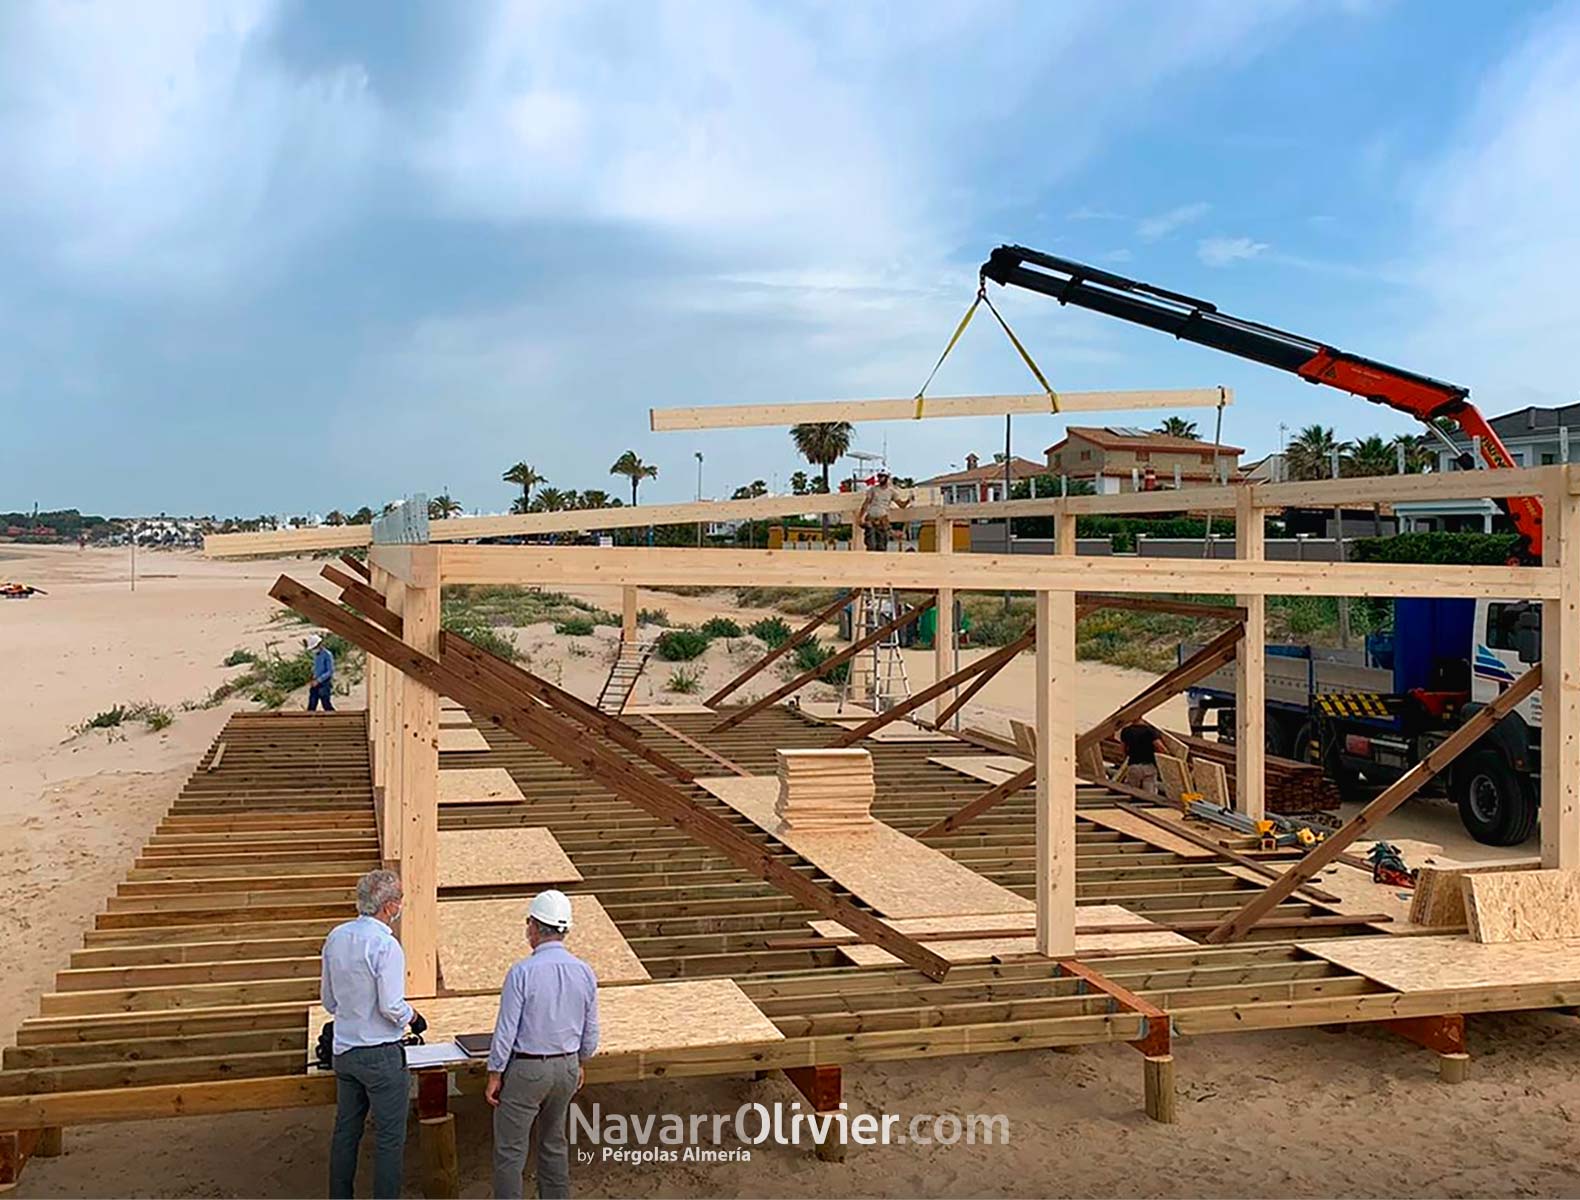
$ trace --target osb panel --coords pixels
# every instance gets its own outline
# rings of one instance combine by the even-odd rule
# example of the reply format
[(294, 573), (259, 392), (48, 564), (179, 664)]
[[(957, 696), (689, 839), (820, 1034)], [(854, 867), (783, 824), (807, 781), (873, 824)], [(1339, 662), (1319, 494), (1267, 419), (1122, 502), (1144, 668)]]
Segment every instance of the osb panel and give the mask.
[[(988, 961), (992, 958), (1036, 954), (1035, 915), (1007, 914), (958, 917), (911, 918), (884, 922), (906, 934), (1026, 928), (1025, 936), (925, 942), (926, 946), (953, 964)], [(1194, 945), (1189, 939), (1161, 927), (1156, 932), (1122, 933), (1077, 932), (1075, 946), (1077, 955), (1098, 950), (1118, 949), (1123, 950)], [(1077, 907), (1076, 927), (1151, 924), (1145, 918), (1117, 905)], [(840, 945), (840, 955), (859, 966), (896, 964), (900, 960), (874, 945)], [(819, 920), (809, 923), (820, 936), (834, 938), (849, 937), (849, 931), (836, 922)]]
[(1021, 772), (1029, 763), (1025, 760), (1006, 755), (961, 755), (957, 756), (935, 756), (928, 759), (929, 763), (941, 766), (982, 782), (995, 785)]
[(1401, 992), (1428, 992), (1472, 988), (1490, 988), (1523, 984), (1580, 985), (1580, 939), (1562, 942), (1478, 943), (1466, 937), (1423, 936), (1407, 938), (1374, 937), (1330, 939), (1298, 943), (1300, 949)]
[(1461, 879), (1470, 935), (1480, 943), (1543, 942), (1580, 938), (1580, 871), (1569, 869), (1470, 874)]
[(801, 701), (797, 707), (806, 715), (822, 720), (848, 719), (860, 722), (871, 719), (876, 713), (871, 709), (851, 702), (827, 701)]
[[(955, 742), (954, 738), (946, 733), (929, 731), (901, 718), (864, 736), (864, 740), (869, 740), (882, 743), (933, 742)], [(836, 724), (848, 729), (856, 728), (859, 722), (840, 721)]]
[(1169, 851), (1183, 857), (1195, 859), (1218, 859), (1214, 852), (1167, 831), (1142, 818), (1117, 809), (1090, 809), (1080, 812), (1080, 819), (1089, 821), (1103, 828), (1141, 840), (1158, 849)]
[(782, 828), (775, 809), (779, 785), (776, 777), (701, 777), (695, 782), (809, 861), (887, 918), (1033, 911), (1034, 903), (994, 883), (935, 850), (876, 820), (864, 831), (806, 832)]
[(464, 710), (441, 710), (439, 717), (440, 729), (461, 728), (476, 728), (469, 715)]
[(439, 800), (441, 804), (458, 804), (482, 802), (524, 801), (524, 796), (507, 770), (503, 768), (446, 768), (439, 771)]
[(1190, 764), (1193, 783), (1196, 791), (1200, 793), (1205, 802), (1227, 808), (1233, 801), (1228, 788), (1226, 772), (1222, 764), (1207, 759), (1197, 759)]
[(1173, 805), (1180, 805), (1184, 792), (1194, 789), (1185, 762), (1171, 755), (1157, 754), (1156, 761), (1160, 783), (1167, 798)]
[[(445, 988), (454, 991), (498, 991), (511, 965), (531, 952), (524, 927), (532, 896), (479, 900), (447, 900), (439, 904), (439, 962)], [(567, 949), (590, 965), (601, 984), (646, 981), (651, 976), (596, 897), (590, 894), (571, 895), (572, 927), (565, 940)]]
[(538, 827), (500, 829), (456, 829), (439, 831), (439, 884), (440, 888), (515, 884), (552, 884), (581, 881), (582, 876), (560, 846), (549, 829)]
[[(600, 1054), (653, 1053), (699, 1046), (757, 1044), (783, 1040), (783, 1036), (731, 979), (707, 980), (599, 987)], [(428, 1043), (451, 1040), (460, 1035), (492, 1033), (498, 1014), (498, 995), (429, 998), (414, 1003), (429, 1022)], [(313, 1036), (326, 1015), (320, 1009)]]
[[(1428, 927), (1463, 926), (1468, 924), (1462, 885), (1463, 876), (1480, 873), (1534, 870), (1541, 866), (1538, 858), (1504, 859), (1470, 863), (1439, 856), (1428, 859), (1420, 865), (1410, 911), (1410, 920), (1418, 925)], [(1406, 852), (1406, 863), (1415, 864)]]
[(474, 728), (440, 728), (438, 750), (442, 752), (486, 751), (490, 746), (481, 733)]

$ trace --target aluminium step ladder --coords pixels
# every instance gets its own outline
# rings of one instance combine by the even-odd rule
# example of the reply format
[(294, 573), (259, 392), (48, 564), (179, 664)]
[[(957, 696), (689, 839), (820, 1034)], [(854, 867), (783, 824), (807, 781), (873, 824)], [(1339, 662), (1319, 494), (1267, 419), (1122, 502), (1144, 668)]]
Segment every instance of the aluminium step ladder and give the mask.
[[(840, 707), (852, 701), (878, 714), (909, 698), (911, 693), (901, 646), (903, 627), (892, 631), (852, 659), (840, 688)], [(855, 641), (870, 635), (901, 612), (894, 588), (885, 590), (874, 589), (868, 592), (863, 606), (861, 628), (852, 630)]]
[(617, 654), (596, 701), (596, 708), (614, 717), (622, 714), (633, 690), (656, 646), (656, 641), (621, 640)]

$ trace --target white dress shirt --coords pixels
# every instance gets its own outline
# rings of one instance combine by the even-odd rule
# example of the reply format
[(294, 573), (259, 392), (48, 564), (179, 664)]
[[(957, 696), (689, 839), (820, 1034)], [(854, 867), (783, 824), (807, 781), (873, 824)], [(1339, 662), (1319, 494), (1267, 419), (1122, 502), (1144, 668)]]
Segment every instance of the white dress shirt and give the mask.
[(374, 916), (362, 915), (335, 928), (327, 937), (322, 950), (321, 1002), (334, 1019), (333, 1052), (338, 1055), (354, 1048), (399, 1042), (414, 1012), (404, 998), (405, 953), (388, 926)]

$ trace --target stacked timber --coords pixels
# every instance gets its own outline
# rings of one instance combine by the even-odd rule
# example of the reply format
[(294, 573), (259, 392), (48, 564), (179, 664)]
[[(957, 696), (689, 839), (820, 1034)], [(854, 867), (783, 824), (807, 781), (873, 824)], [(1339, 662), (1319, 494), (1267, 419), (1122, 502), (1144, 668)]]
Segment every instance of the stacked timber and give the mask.
[[(1320, 764), (1302, 762), (1267, 754), (1265, 759), (1266, 781), (1266, 811), (1286, 815), (1322, 812), (1337, 812), (1340, 805), (1340, 794), (1337, 784), (1327, 777)], [(1187, 750), (1192, 761), (1199, 759), (1222, 765), (1226, 773), (1226, 783), (1232, 792), (1235, 786), (1236, 755), (1233, 743), (1215, 741), (1182, 734), (1169, 734)], [(1118, 762), (1124, 758), (1123, 747), (1116, 737), (1104, 741), (1103, 752), (1107, 761)]]
[(873, 825), (870, 810), (876, 793), (871, 755), (866, 749), (837, 749), (798, 749), (777, 751), (778, 798), (774, 809), (784, 828), (802, 832), (837, 832), (860, 831)]

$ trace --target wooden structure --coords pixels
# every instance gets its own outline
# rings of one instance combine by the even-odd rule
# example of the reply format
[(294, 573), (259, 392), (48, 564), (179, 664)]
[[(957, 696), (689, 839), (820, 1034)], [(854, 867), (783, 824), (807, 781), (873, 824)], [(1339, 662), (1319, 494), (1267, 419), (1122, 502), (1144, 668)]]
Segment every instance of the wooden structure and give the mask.
[[(1545, 565), (1531, 568), (1267, 564), (1252, 533), (1233, 562), (1076, 559), (1073, 516), (1086, 511), (1165, 511), (1181, 501), (1160, 493), (962, 506), (920, 514), (943, 525), (977, 515), (1055, 515), (1058, 532), (1053, 556), (830, 554), (429, 544), (374, 546), (366, 569), (330, 567), (349, 611), (283, 579), (274, 594), (370, 650), (367, 714), (235, 716), (5, 1059), (0, 1075), (0, 1165), (55, 1147), (64, 1124), (332, 1102), (333, 1080), (303, 1072), (322, 934), (349, 911), (355, 877), (379, 861), (398, 867), (404, 880), (409, 995), (436, 994), (440, 830), (546, 828), (583, 877), (567, 889), (596, 898), (654, 980), (730, 977), (784, 1036), (760, 1048), (678, 1046), (592, 1060), (588, 1082), (781, 1071), (823, 1112), (838, 1107), (840, 1069), (858, 1062), (1124, 1040), (1143, 1052), (1147, 1112), (1165, 1121), (1173, 1114), (1171, 1034), (1375, 1021), (1436, 1051), (1450, 1079), (1463, 1070), (1463, 1013), (1572, 1004), (1580, 967), (1548, 959), (1527, 971), (1493, 978), (1485, 956), (1424, 986), (1389, 972), (1391, 938), (1374, 934), (1360, 952), (1319, 953), (1318, 933), (1361, 933), (1379, 914), (1340, 910), (1310, 894), (1310, 858), (1291, 867), (1181, 852), (1190, 831), (1172, 822), (1163, 847), (1154, 816), (1122, 785), (1079, 782), (1072, 694), (1077, 594), (1234, 596), (1248, 642), (1268, 594), (1520, 596), (1542, 602), (1544, 669), (1515, 685), (1543, 695), (1542, 865), (1580, 867), (1580, 474), (1561, 468), (1191, 491), (1191, 507), (1235, 511), (1243, 528), (1268, 507), (1440, 496), (1540, 495), (1547, 507)], [(826, 747), (845, 733), (798, 711), (771, 706), (743, 727), (724, 711), (616, 719), (438, 630), (439, 591), (445, 584), (526, 582), (546, 585), (711, 583), (913, 589), (934, 595), (1017, 587), (1036, 593), (1034, 786), (1010, 794), (967, 828), (941, 831), (927, 844), (1034, 906), (1037, 956), (953, 965), (873, 915), (837, 883), (697, 785), (699, 775), (772, 775), (777, 749)], [(940, 730), (937, 740), (913, 744), (864, 739), (875, 766), (874, 817), (914, 837), (980, 797), (980, 781), (931, 760), (962, 741)], [(446, 756), (446, 768), (507, 770), (517, 793), (444, 804), (438, 750), (441, 695), (462, 703), (489, 748)], [(1166, 930), (1224, 943), (1075, 954), (1082, 907), (1117, 904)], [(439, 1192), (453, 1186), (453, 1128), (446, 1120), (445, 1084), (423, 1079), (418, 1101)], [(1258, 807), (1262, 711), (1242, 705), (1236, 780), (1242, 808)], [(855, 967), (808, 924), (822, 915), (902, 959), (902, 965)], [(1481, 947), (1508, 957), (1527, 946)]]

